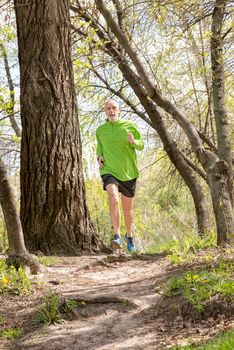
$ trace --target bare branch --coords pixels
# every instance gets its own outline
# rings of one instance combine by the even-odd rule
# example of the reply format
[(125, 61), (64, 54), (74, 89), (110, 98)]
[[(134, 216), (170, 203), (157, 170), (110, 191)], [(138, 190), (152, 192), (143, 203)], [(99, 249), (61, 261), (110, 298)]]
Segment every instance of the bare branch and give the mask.
[(218, 154), (218, 150), (216, 146), (210, 141), (210, 139), (205, 136), (202, 132), (198, 131), (200, 138), (209, 146), (212, 151), (214, 151), (214, 153)]
[(193, 162), (182, 152), (181, 151), (181, 155), (188, 165), (198, 174), (207, 182), (207, 178), (205, 173)]

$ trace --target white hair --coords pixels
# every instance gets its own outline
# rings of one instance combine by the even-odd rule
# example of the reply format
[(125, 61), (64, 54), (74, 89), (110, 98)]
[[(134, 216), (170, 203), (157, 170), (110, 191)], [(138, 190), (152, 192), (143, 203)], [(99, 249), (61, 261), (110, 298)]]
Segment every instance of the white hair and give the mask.
[(120, 106), (118, 102), (114, 99), (112, 98), (110, 98), (106, 100), (104, 105), (106, 108), (106, 105), (110, 102), (115, 102), (118, 106), (120, 109)]

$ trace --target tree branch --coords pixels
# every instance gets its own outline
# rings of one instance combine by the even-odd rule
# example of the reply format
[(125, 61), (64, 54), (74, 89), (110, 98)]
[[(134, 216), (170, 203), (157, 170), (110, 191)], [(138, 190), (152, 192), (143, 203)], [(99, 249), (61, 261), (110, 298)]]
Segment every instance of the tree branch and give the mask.
[(180, 153), (183, 158), (190, 167), (198, 174), (207, 182), (207, 178), (205, 173), (193, 162), (182, 152)]

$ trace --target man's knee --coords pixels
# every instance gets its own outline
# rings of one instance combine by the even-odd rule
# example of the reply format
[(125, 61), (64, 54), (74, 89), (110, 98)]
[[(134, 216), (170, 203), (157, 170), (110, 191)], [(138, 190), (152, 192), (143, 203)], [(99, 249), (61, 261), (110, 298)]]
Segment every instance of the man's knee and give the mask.
[(133, 208), (125, 208), (124, 210), (124, 214), (128, 217), (133, 217)]
[(106, 186), (106, 189), (108, 193), (110, 201), (113, 203), (111, 204), (118, 204), (119, 202), (118, 188), (117, 185), (113, 184), (110, 184)]

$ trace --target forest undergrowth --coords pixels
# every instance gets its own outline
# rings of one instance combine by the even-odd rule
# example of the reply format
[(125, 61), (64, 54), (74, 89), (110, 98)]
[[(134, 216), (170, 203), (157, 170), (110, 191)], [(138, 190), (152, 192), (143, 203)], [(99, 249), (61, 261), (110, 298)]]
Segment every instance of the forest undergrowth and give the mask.
[[(53, 344), (51, 334), (53, 334), (53, 340), (60, 338), (61, 346), (57, 345), (52, 349), (84, 349), (91, 344), (91, 349), (120, 349), (125, 343), (118, 332), (122, 332), (122, 322), (129, 322), (137, 331), (137, 336), (129, 335), (131, 341), (140, 349), (174, 349), (187, 349), (208, 349), (231, 350), (234, 339), (234, 285), (233, 281), (234, 271), (233, 248), (223, 249), (215, 247), (211, 238), (209, 247), (208, 241), (199, 239), (192, 245), (184, 241), (183, 258), (181, 256), (182, 241), (168, 242), (161, 253), (125, 255), (112, 254), (108, 256), (90, 256), (65, 258), (38, 256), (43, 272), (36, 277), (31, 276), (23, 267), (16, 271), (13, 266), (7, 267), (2, 256), (0, 262), (0, 299), (3, 306), (0, 316), (0, 338), (4, 349), (44, 349), (46, 344)], [(81, 344), (77, 346), (75, 332), (70, 334), (68, 329), (77, 323), (77, 327), (84, 327), (84, 321), (89, 320), (89, 326), (98, 322), (103, 323), (103, 332), (109, 332), (105, 323), (107, 317), (111, 323), (111, 333), (115, 340), (114, 344), (94, 332), (93, 337), (99, 336), (100, 340), (89, 341), (77, 328), (77, 339), (81, 336)], [(63, 333), (67, 333), (70, 340), (73, 336), (73, 346), (64, 335), (62, 339), (58, 330)], [(126, 342), (126, 349), (131, 348)], [(156, 345), (160, 337), (160, 342)]]

